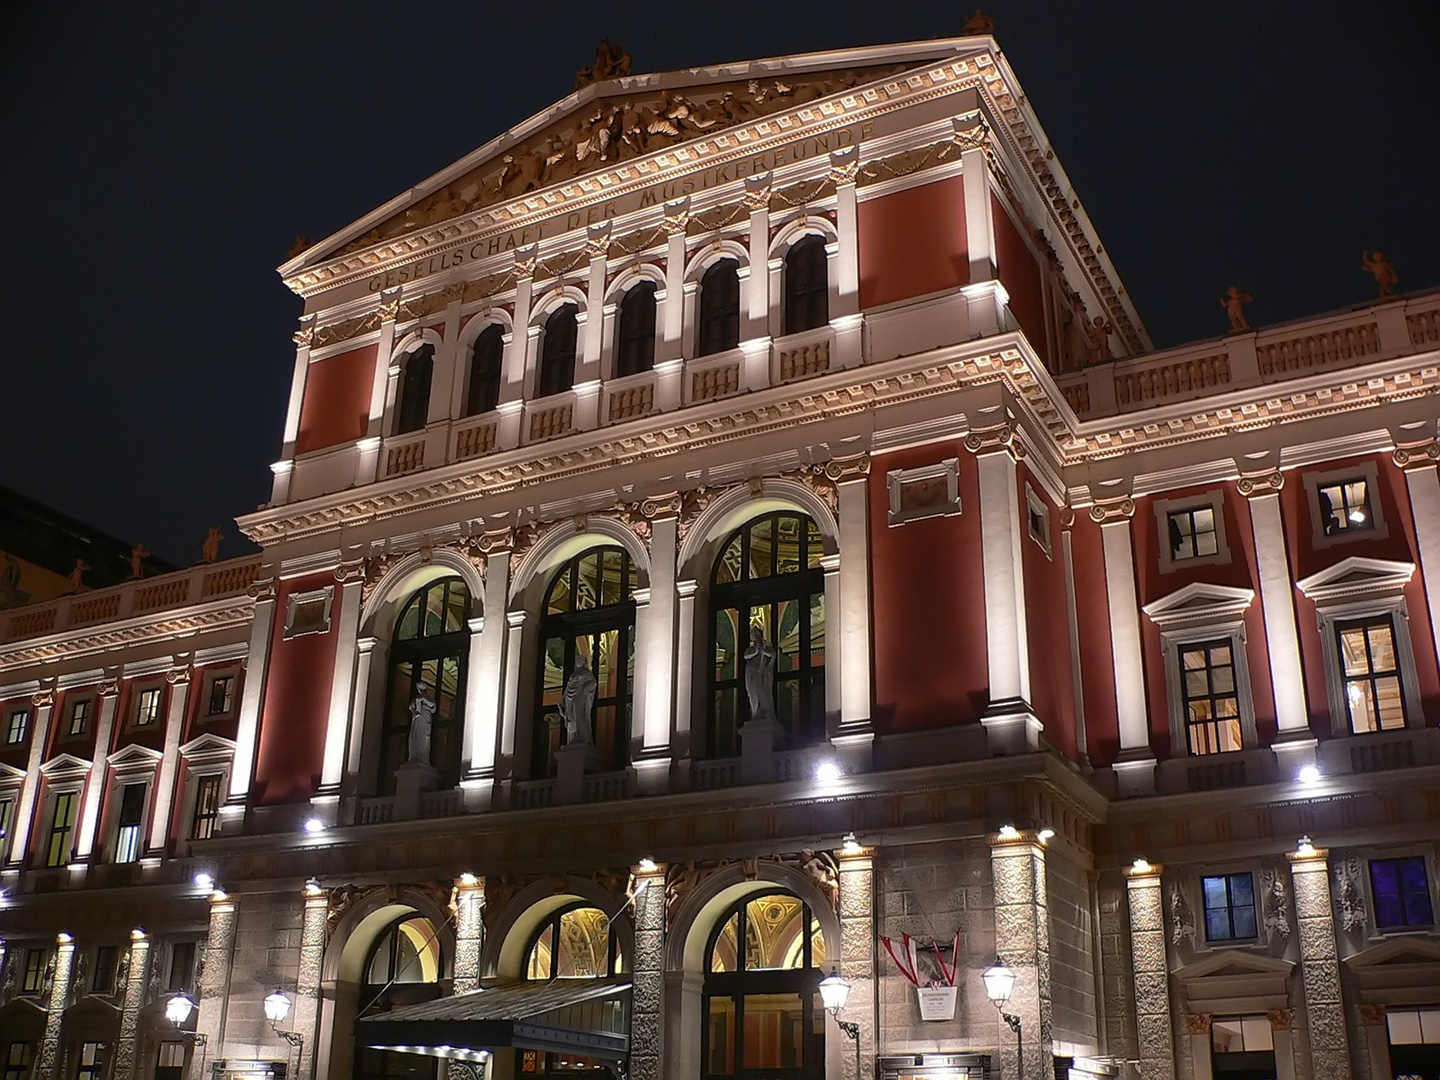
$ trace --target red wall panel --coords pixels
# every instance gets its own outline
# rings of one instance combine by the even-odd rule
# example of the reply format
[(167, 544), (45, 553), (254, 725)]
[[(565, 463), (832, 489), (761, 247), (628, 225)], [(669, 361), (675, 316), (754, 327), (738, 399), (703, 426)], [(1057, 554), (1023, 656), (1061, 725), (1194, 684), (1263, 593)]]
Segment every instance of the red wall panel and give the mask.
[(295, 452), (301, 454), (362, 438), (366, 434), (378, 345), (370, 345), (311, 363), (307, 372)]
[[(956, 444), (946, 443), (878, 457), (870, 478), (871, 587), (874, 616), (874, 716), (880, 733), (923, 730), (977, 720), (987, 704), (988, 677), (977, 490), (973, 459)], [(890, 470), (916, 467), (959, 456), (960, 460), (959, 491), (963, 513), (958, 516), (918, 520), (892, 528), (887, 525), (888, 497), (885, 473)]]
[[(1045, 739), (1072, 759), (1078, 759), (1067, 599), (1057, 510), (1023, 465), (1018, 466), (1019, 526), (1022, 549), (1032, 705), (1043, 726)], [(1029, 534), (1028, 509), (1025, 489), (1026, 481), (1050, 509), (1052, 548), (1050, 557)]]
[(970, 281), (962, 178), (958, 176), (859, 203), (858, 209), (860, 298), (861, 308), (869, 308), (964, 285)]
[(1043, 279), (1039, 264), (1028, 243), (1000, 200), (991, 194), (991, 206), (998, 275), (1010, 298), (1010, 309), (1036, 352), (1054, 371), (1045, 315)]
[(1085, 515), (1078, 515), (1071, 533), (1084, 705), (1089, 757), (1093, 764), (1099, 766), (1112, 764), (1119, 751), (1115, 677), (1103, 552), (1100, 527)]
[(332, 600), (331, 631), (282, 639), (288, 596), (334, 584), (334, 576), (327, 574), (283, 582), (279, 591), (260, 727), (254, 789), (259, 806), (307, 800), (317, 788), (321, 771), (338, 624), (339, 589)]

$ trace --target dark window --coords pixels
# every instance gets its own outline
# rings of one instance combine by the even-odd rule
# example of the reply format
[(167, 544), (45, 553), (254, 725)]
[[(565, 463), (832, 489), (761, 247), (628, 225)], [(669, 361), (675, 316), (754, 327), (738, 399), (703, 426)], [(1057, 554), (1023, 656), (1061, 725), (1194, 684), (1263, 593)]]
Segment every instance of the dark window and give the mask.
[(615, 373), (617, 378), (651, 370), (654, 362), (657, 304), (655, 282), (643, 281), (631, 287), (625, 294), (620, 305), (617, 331)]
[(123, 785), (121, 791), (115, 859), (115, 863), (130, 863), (139, 860), (141, 848), (141, 830), (148, 786), (142, 782)]
[(52, 868), (62, 866), (68, 861), (70, 853), (70, 843), (73, 833), (77, 799), (77, 794), (73, 792), (62, 792), (55, 796), (50, 830), (47, 839), (45, 851), (45, 866)]
[(1272, 1025), (1265, 1014), (1249, 1016), (1214, 1017), (1211, 1027), (1211, 1072), (1216, 1080), (1259, 1080), (1278, 1076), (1274, 1049)]
[(179, 941), (172, 945), (171, 956), (167, 986), (167, 993), (187, 993), (193, 991), (196, 944), (192, 941)]
[(1372, 859), (1369, 865), (1377, 929), (1432, 926), (1434, 921), (1432, 903), (1424, 857), (1418, 855), (1388, 859)]
[(542, 334), (539, 379), (536, 396), (543, 397), (567, 391), (573, 386), (577, 346), (578, 310), (575, 304), (565, 304), (548, 317)]
[(808, 906), (790, 894), (765, 892), (743, 900), (721, 918), (708, 943), (702, 1005), (702, 1074), (705, 1080), (722, 1077), (746, 1080), (810, 1080), (824, 1075), (824, 1013), (816, 991), (826, 959), (823, 934)]
[(698, 340), (697, 355), (706, 356), (736, 347), (739, 341), (740, 292), (737, 260), (725, 258), (717, 261), (708, 268), (701, 279), (698, 302)]
[(21, 992), (28, 995), (39, 994), (44, 987), (45, 974), (49, 958), (49, 950), (42, 948), (31, 948), (26, 950), (24, 969), (22, 975)]
[(633, 694), (635, 605), (632, 594), (637, 585), (636, 569), (623, 548), (607, 546), (590, 549), (570, 560), (553, 578), (545, 598), (540, 629), (542, 648), (532, 742), (531, 775), (538, 778), (556, 774), (556, 753), (566, 741), (560, 710), (567, 682), (573, 677), (582, 658), (596, 682), (591, 720), (591, 738), (605, 770), (622, 769), (628, 760)]
[(5, 1061), (3, 1080), (27, 1080), (33, 1057), (31, 1044), (24, 1042), (14, 1042), (9, 1045)]
[(1320, 486), (1317, 491), (1320, 517), (1324, 534), (1330, 536), (1355, 531), (1372, 529), (1374, 525), (1373, 516), (1369, 503), (1367, 481), (1362, 478), (1348, 480)]
[(235, 685), (235, 677), (230, 675), (216, 676), (211, 682), (207, 706), (207, 715), (213, 716), (227, 714), (232, 710)]
[(178, 1042), (164, 1042), (160, 1044), (155, 1075), (155, 1080), (182, 1080), (185, 1061), (185, 1043)]
[(581, 903), (559, 909), (535, 932), (526, 951), (525, 979), (536, 981), (546, 981), (557, 978), (589, 978), (618, 974), (624, 967), (618, 951), (618, 935), (611, 933), (611, 919), (600, 909)]
[(1393, 623), (1388, 616), (1336, 625), (1336, 632), (1346, 706), (1352, 732), (1361, 733), (1404, 728), (1406, 723), (1401, 679), (1398, 667)]
[(818, 527), (808, 517), (788, 511), (759, 516), (731, 534), (722, 546), (713, 569), (710, 599), (711, 646), (708, 756), (729, 757), (739, 754), (738, 729), (750, 716), (749, 697), (745, 687), (746, 657), (757, 631), (766, 647), (775, 649), (773, 692), (776, 718), (790, 747), (814, 744), (825, 736), (824, 678), (826, 623), (823, 571), (820, 564), (824, 552)]
[(492, 323), (483, 330), (476, 339), (472, 350), (466, 400), (466, 416), (472, 416), (491, 411), (497, 407), (502, 374), (504, 343), (504, 330), (502, 324)]
[(1218, 544), (1213, 506), (1204, 505), (1171, 512), (1167, 515), (1168, 529), (1168, 539), (1172, 561), (1178, 561), (1217, 554)]
[(400, 612), (392, 642), (390, 671), (377, 784), (382, 791), (394, 792), (396, 770), (410, 759), (410, 733), (413, 719), (423, 707), (430, 712), (429, 760), (425, 763), (439, 771), (443, 785), (450, 788), (459, 781), (465, 676), (470, 640), (470, 595), (463, 579), (455, 575), (430, 582), (413, 594)]
[(826, 251), (823, 237), (813, 234), (804, 237), (791, 246), (785, 257), (784, 276), (785, 334), (794, 334), (825, 325), (828, 321), (828, 288)]
[(12, 712), (9, 716), (6, 731), (6, 745), (17, 745), (24, 742), (28, 734), (29, 720), (29, 711), (25, 709), (19, 709)]
[(1251, 939), (1257, 936), (1255, 901), (1252, 874), (1246, 873), (1203, 877), (1202, 884), (1207, 940), (1211, 942)]
[(400, 389), (396, 412), (397, 416), (395, 431), (397, 435), (422, 430), (427, 422), (434, 364), (434, 347), (426, 344), (408, 354), (404, 360), (400, 378)]
[(207, 840), (213, 837), (218, 820), (221, 801), (221, 775), (213, 774), (199, 777), (196, 788), (196, 796), (191, 833), (192, 840)]
[(91, 705), (91, 701), (86, 698), (72, 703), (71, 707), (68, 734), (72, 736), (79, 736), (84, 734), (87, 728)]
[(4, 838), (8, 833), (13, 814), (15, 802), (13, 798), (0, 799), (0, 839)]
[(91, 989), (93, 993), (107, 996), (114, 993), (118, 953), (116, 946), (110, 945), (102, 945), (97, 948), (95, 955), (95, 966)]
[(1197, 755), (1219, 753), (1242, 749), (1239, 703), (1232, 643), (1229, 639), (1183, 647), (1180, 652), (1183, 706), (1190, 754)]
[(163, 687), (152, 687), (141, 690), (137, 697), (135, 720), (136, 725), (151, 725), (156, 723), (159, 717), (163, 694)]
[(102, 1044), (98, 1042), (83, 1042), (80, 1049), (76, 1080), (99, 1080), (104, 1071), (104, 1064), (102, 1058)]

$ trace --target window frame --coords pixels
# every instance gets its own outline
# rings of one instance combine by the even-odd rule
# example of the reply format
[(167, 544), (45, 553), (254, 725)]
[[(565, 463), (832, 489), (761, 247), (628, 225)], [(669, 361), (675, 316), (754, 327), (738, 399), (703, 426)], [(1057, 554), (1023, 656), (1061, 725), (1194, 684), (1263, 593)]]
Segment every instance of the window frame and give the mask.
[[(1311, 526), (1311, 545), (1318, 550), (1354, 542), (1388, 540), (1389, 533), (1379, 494), (1379, 471), (1376, 461), (1360, 461), (1348, 467), (1303, 473), (1300, 479), (1305, 492)], [(1366, 485), (1367, 500), (1371, 521), (1369, 527), (1341, 529), (1331, 534), (1326, 533), (1320, 511), (1319, 492), (1321, 488), (1362, 479)]]
[[(1199, 908), (1204, 925), (1203, 938), (1206, 945), (1212, 947), (1222, 947), (1254, 944), (1262, 940), (1264, 928), (1261, 899), (1256, 882), (1256, 873), (1252, 870), (1222, 870), (1214, 872), (1203, 872), (1199, 874)], [(1209, 913), (1212, 909), (1207, 904), (1205, 883), (1210, 880), (1221, 880), (1225, 883), (1226, 903), (1224, 909), (1232, 934), (1227, 937), (1210, 937)], [(1248, 935), (1234, 934), (1234, 911), (1237, 906), (1233, 901), (1231, 893), (1231, 883), (1234, 878), (1249, 878), (1251, 891), (1250, 907), (1256, 932)]]
[[(167, 942), (166, 956), (165, 995), (183, 993), (192, 996), (196, 993), (197, 985), (196, 970), (201, 951), (200, 943), (194, 939), (185, 938)], [(177, 981), (176, 965), (186, 948), (188, 948), (188, 966), (188, 972), (182, 971), (183, 980)]]
[[(828, 326), (830, 322), (830, 266), (828, 237), (820, 233), (810, 232), (796, 238), (786, 249), (782, 263), (782, 331), (784, 336), (806, 333)], [(800, 258), (812, 260), (800, 266)]]
[[(1160, 573), (1165, 574), (1191, 568), (1216, 565), (1228, 565), (1232, 560), (1225, 523), (1225, 491), (1217, 488), (1184, 497), (1154, 500), (1153, 506), (1157, 529), (1157, 550)], [(1170, 515), (1204, 508), (1211, 509), (1215, 528), (1216, 551), (1211, 554), (1179, 559), (1173, 557), (1169, 536)]]
[[(32, 707), (24, 705), (13, 707), (7, 711), (5, 723), (5, 746), (10, 747), (23, 746), (29, 739), (32, 727)], [(18, 720), (19, 724), (18, 738), (16, 736), (16, 726)]]
[[(117, 865), (130, 865), (138, 862), (144, 857), (146, 844), (147, 820), (149, 816), (151, 791), (150, 774), (126, 774), (115, 777), (113, 788), (115, 801), (114, 834), (111, 861)], [(128, 826), (124, 820), (124, 802), (126, 794), (132, 788), (141, 788), (139, 819)], [(135, 828), (132, 858), (122, 858), (126, 828)]]
[[(1432, 932), (1440, 927), (1440, 906), (1437, 902), (1437, 878), (1434, 861), (1429, 852), (1418, 849), (1405, 848), (1380, 855), (1371, 855), (1364, 858), (1364, 886), (1369, 907), (1370, 924), (1377, 936), (1386, 936)], [(1425, 923), (1380, 924), (1378, 907), (1376, 903), (1373, 870), (1374, 863), (1397, 863), (1411, 861), (1419, 861), (1425, 876), (1425, 896), (1430, 908), (1430, 921)], [(1401, 901), (1404, 907), (1404, 895), (1402, 890)]]
[[(136, 727), (157, 728), (163, 726), (165, 718), (165, 695), (166, 685), (163, 680), (158, 682), (151, 681), (131, 687), (132, 704), (129, 709), (129, 726)], [(144, 704), (152, 695), (155, 702), (154, 715), (148, 719), (142, 719)]]
[[(1047, 559), (1053, 559), (1050, 504), (1044, 497), (1037, 492), (1028, 479), (1025, 483), (1025, 512), (1026, 531), (1030, 539), (1040, 547)], [(1037, 531), (1035, 520), (1038, 516), (1041, 525)]]
[[(201, 842), (214, 838), (219, 824), (220, 813), (225, 801), (225, 771), (212, 769), (192, 774), (192, 790), (190, 794), (185, 837), (189, 842)], [(201, 795), (209, 781), (215, 781), (216, 797), (214, 810), (202, 812)], [(198, 835), (202, 818), (209, 824), (209, 833), (204, 836)]]
[(428, 425), (436, 362), (436, 346), (428, 341), (418, 341), (402, 355), (397, 365), (399, 369), (394, 408), (392, 435), (397, 437), (424, 431)]
[[(724, 254), (706, 265), (696, 279), (695, 320), (695, 358), (700, 359), (718, 355), (738, 348), (743, 334), (744, 282), (740, 260), (732, 254)], [(733, 310), (728, 297), (722, 298), (723, 306), (712, 309), (706, 307), (707, 293), (714, 298), (714, 282), (718, 282), (721, 271), (733, 273), (735, 282)], [(707, 290), (706, 281), (714, 276), (711, 287)]]
[[(84, 993), (102, 997), (115, 997), (119, 989), (117, 979), (121, 951), (118, 945), (111, 943), (103, 943), (96, 946), (93, 952), (92, 970), (88, 978), (88, 985)], [(108, 974), (107, 984), (102, 987), (99, 981), (102, 974)]]
[[(203, 684), (204, 711), (200, 713), (199, 719), (203, 721), (213, 721), (233, 716), (238, 701), (239, 673), (238, 668), (206, 673)], [(228, 695), (229, 705), (221, 711), (212, 710), (213, 698), (216, 686), (224, 680), (230, 680), (231, 688)]]
[[(0, 1066), (4, 1080), (33, 1080), (33, 1069), (35, 1058), (34, 1044), (24, 1040), (17, 1040), (8, 1043), (5, 1060)], [(14, 1060), (17, 1056), (20, 1060)]]
[(21, 967), (17, 983), (17, 995), (33, 998), (42, 996), (45, 988), (45, 974), (51, 960), (53, 950), (46, 946), (26, 946), (21, 962)]
[[(503, 383), (505, 356), (511, 335), (503, 322), (490, 321), (483, 326), (468, 346), (468, 365), (466, 375), (463, 417), (467, 418), (485, 414), (497, 408)], [(490, 357), (481, 355), (482, 348), (488, 348), (490, 342), (497, 342), (492, 372), (488, 363), (482, 366), (482, 359), (488, 361)]]
[[(633, 282), (620, 297), (616, 307), (612, 370), (614, 379), (621, 379), (649, 372), (654, 369), (659, 321), (660, 287), (653, 279), (646, 277)], [(640, 307), (640, 297), (645, 294), (649, 296), (642, 315), (632, 307)]]
[[(1340, 698), (1345, 714), (1345, 725), (1348, 733), (1353, 735), (1378, 734), (1404, 730), (1410, 726), (1410, 712), (1406, 699), (1407, 681), (1400, 654), (1397, 629), (1393, 615), (1378, 614), (1349, 619), (1335, 619), (1330, 630), (1335, 639), (1336, 665), (1335, 676), (1340, 685)], [(1372, 670), (1364, 675), (1352, 676), (1345, 672), (1341, 641), (1346, 631), (1365, 630), (1366, 654)], [(1377, 686), (1378, 679), (1395, 678), (1400, 688), (1401, 724), (1387, 728), (1380, 725)], [(1371, 704), (1375, 711), (1376, 725), (1373, 731), (1357, 731), (1354, 727), (1355, 718), (1350, 699), (1350, 686), (1362, 683), (1368, 685)], [(1369, 630), (1381, 626), (1389, 629), (1394, 668), (1382, 671), (1374, 670)]]
[[(563, 916), (586, 908), (597, 910), (607, 917), (607, 972), (602, 976), (567, 976), (563, 978), (576, 980), (613, 977), (627, 970), (626, 959), (620, 941), (616, 915), (610, 915), (599, 905), (588, 899), (580, 898), (559, 907), (549, 914), (538, 924), (527, 938), (521, 957), (522, 978), (527, 982), (550, 981), (562, 978), (557, 974), (559, 963), (559, 950), (556, 946), (560, 939), (560, 927)], [(531, 979), (528, 974), (531, 957), (541, 938), (547, 930), (553, 930), (550, 963), (551, 974), (542, 979)]]
[[(327, 584), (318, 589), (302, 592), (291, 593), (287, 596), (283, 640), (314, 634), (328, 634), (331, 630), (335, 585)], [(321, 605), (322, 618), (312, 625), (301, 619), (301, 615), (316, 605)]]
[[(91, 726), (95, 719), (95, 707), (98, 701), (98, 695), (94, 693), (83, 693), (68, 698), (65, 703), (65, 720), (60, 736), (61, 741), (81, 740), (87, 738), (91, 730)], [(76, 714), (83, 708), (82, 724), (79, 730), (75, 730)]]
[[(46, 811), (46, 827), (42, 834), (37, 860), (41, 868), (50, 870), (65, 868), (74, 858), (75, 835), (79, 822), (79, 813), (82, 790), (80, 786), (67, 784), (48, 792)], [(56, 823), (62, 799), (67, 800), (66, 805), (70, 813), (69, 825), (58, 829)], [(53, 861), (53, 849), (57, 836), (64, 836), (64, 846), (59, 854), (63, 857)]]
[[(540, 326), (533, 397), (538, 400), (565, 393), (573, 389), (576, 371), (580, 359), (582, 315), (578, 304), (573, 300), (567, 300), (544, 314), (544, 319)], [(573, 328), (573, 335), (567, 331), (568, 343), (562, 338), (560, 345), (555, 344), (558, 321), (564, 317)]]

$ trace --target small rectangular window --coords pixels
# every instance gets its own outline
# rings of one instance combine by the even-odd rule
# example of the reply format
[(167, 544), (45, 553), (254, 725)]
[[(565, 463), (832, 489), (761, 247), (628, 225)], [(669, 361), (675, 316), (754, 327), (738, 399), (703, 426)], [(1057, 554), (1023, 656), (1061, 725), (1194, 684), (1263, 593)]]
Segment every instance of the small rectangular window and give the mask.
[(1190, 754), (1201, 755), (1241, 750), (1243, 746), (1235, 665), (1232, 642), (1228, 639), (1183, 647), (1180, 652), (1181, 691)]
[(188, 992), (193, 990), (193, 977), (195, 962), (195, 943), (191, 941), (176, 942), (172, 947), (171, 958), (167, 988), (168, 992)]
[(124, 785), (121, 790), (115, 863), (130, 863), (139, 860), (141, 843), (141, 832), (148, 786), (143, 782)]
[(1319, 514), (1325, 537), (1344, 533), (1374, 528), (1374, 519), (1370, 504), (1367, 479), (1354, 478), (1318, 486)]
[(160, 1043), (155, 1080), (182, 1080), (185, 1057), (185, 1043), (176, 1041)]
[(221, 778), (218, 774), (199, 777), (197, 782), (195, 806), (192, 825), (191, 836), (193, 840), (207, 840), (213, 837), (219, 813), (221, 794)]
[(31, 1044), (24, 1042), (12, 1042), (8, 1049), (5, 1061), (4, 1080), (27, 1080), (33, 1059), (33, 1052)]
[(102, 945), (97, 948), (95, 956), (95, 965), (91, 988), (93, 993), (108, 996), (115, 992), (115, 979), (118, 956), (118, 949), (112, 945)]
[(102, 1056), (102, 1044), (98, 1042), (84, 1042), (81, 1046), (78, 1067), (76, 1074), (76, 1080), (100, 1080), (104, 1071), (104, 1064)]
[(63, 866), (69, 860), (71, 838), (74, 830), (77, 795), (73, 792), (63, 792), (55, 795), (51, 825), (45, 849), (45, 866), (51, 868)]
[(1425, 861), (1421, 855), (1386, 859), (1372, 859), (1369, 864), (1376, 928), (1381, 929), (1395, 929), (1411, 927), (1427, 927), (1434, 924), (1433, 909)]
[(227, 714), (232, 710), (235, 681), (234, 677), (229, 675), (215, 677), (211, 682), (207, 710), (207, 715), (214, 716)]
[(49, 958), (49, 950), (44, 948), (31, 948), (26, 950), (21, 982), (21, 993), (28, 995), (39, 994), (44, 987), (45, 974)]
[(1273, 1029), (1266, 1015), (1236, 1017), (1215, 1017), (1212, 1023), (1212, 1048), (1215, 1054), (1268, 1052), (1274, 1050)]
[(1440, 1045), (1440, 1007), (1423, 1007), (1415, 1009), (1405, 1009), (1391, 1006), (1385, 1009), (1390, 1045)]
[(30, 713), (28, 709), (16, 709), (9, 714), (6, 726), (6, 736), (5, 740), (7, 745), (18, 745), (24, 742), (28, 734)]
[(79, 736), (86, 733), (90, 713), (91, 703), (90, 699), (83, 699), (74, 702), (71, 707), (68, 730), (68, 734), (72, 736)]
[(140, 726), (154, 725), (159, 719), (164, 687), (152, 687), (141, 690), (138, 695), (134, 723)]
[(1336, 628), (1345, 699), (1352, 733), (1363, 733), (1404, 728), (1406, 723), (1403, 693), (1393, 627), (1390, 617), (1338, 624)]
[(1258, 935), (1252, 874), (1244, 873), (1203, 877), (1202, 886), (1207, 940), (1213, 942), (1253, 939)]
[(1217, 554), (1218, 549), (1214, 508), (1208, 504), (1169, 512), (1167, 516), (1167, 528), (1172, 562)]

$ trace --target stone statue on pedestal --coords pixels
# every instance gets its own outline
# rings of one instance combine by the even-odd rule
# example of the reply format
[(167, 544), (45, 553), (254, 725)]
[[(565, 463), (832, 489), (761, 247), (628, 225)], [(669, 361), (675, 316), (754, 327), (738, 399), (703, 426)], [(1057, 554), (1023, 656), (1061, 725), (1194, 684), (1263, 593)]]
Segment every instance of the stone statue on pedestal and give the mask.
[(749, 702), (750, 722), (777, 720), (774, 695), (774, 677), (778, 651), (775, 645), (765, 640), (763, 630), (758, 625), (751, 628), (751, 642), (744, 654), (744, 681)]
[(428, 683), (421, 683), (409, 707), (411, 720), (408, 737), (408, 750), (407, 761), (429, 765), (431, 757), (431, 742), (433, 721), (436, 708), (433, 689)]
[(576, 658), (575, 668), (565, 685), (560, 710), (565, 727), (567, 745), (593, 745), (592, 722), (591, 718), (598, 682), (590, 668), (585, 654), (579, 654)]

